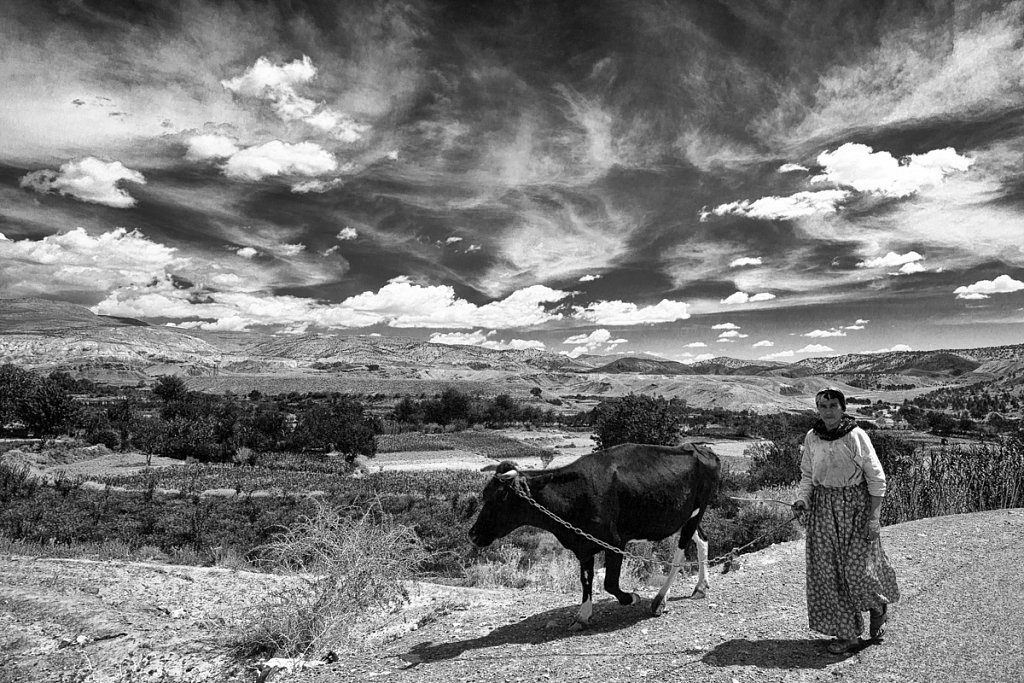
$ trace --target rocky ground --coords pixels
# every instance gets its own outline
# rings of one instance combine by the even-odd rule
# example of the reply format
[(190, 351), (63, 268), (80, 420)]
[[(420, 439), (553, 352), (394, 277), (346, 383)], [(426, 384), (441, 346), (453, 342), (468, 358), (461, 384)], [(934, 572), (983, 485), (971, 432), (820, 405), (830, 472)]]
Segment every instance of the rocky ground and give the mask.
[[(591, 629), (571, 630), (576, 595), (530, 591), (469, 589), (423, 583), (411, 587), (409, 604), (368, 624), (356, 642), (334, 648), (330, 660), (301, 669), (292, 662), (237, 658), (232, 643), (238, 642), (237, 622), (283, 580), (279, 577), (217, 568), (0, 556), (0, 681), (120, 682), (151, 681), (294, 681), (298, 683), (393, 680), (434, 683), (459, 681), (684, 680), (719, 681), (1019, 681), (1024, 670), (1024, 596), (1017, 561), (1024, 549), (1024, 509), (929, 519), (885, 528), (882, 536), (900, 580), (903, 598), (893, 609), (891, 629), (885, 640), (846, 657), (825, 654), (825, 640), (807, 630), (803, 598), (803, 545), (797, 540), (744, 557), (739, 570), (714, 575), (707, 600), (684, 600), (692, 581), (682, 579), (665, 617), (649, 617), (646, 605), (624, 608), (605, 598), (598, 600)], [(655, 590), (641, 588), (647, 600)]]

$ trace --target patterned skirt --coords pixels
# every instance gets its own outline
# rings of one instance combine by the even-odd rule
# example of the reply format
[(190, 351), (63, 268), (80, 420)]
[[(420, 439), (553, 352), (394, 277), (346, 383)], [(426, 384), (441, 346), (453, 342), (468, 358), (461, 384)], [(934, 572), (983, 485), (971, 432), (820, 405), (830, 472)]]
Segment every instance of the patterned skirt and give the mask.
[(842, 639), (858, 638), (864, 629), (863, 613), (897, 601), (899, 594), (895, 573), (883, 551), (880, 538), (870, 542), (865, 539), (865, 529), (870, 513), (870, 497), (865, 484), (839, 488), (814, 486), (806, 521), (806, 585), (809, 625), (812, 630)]

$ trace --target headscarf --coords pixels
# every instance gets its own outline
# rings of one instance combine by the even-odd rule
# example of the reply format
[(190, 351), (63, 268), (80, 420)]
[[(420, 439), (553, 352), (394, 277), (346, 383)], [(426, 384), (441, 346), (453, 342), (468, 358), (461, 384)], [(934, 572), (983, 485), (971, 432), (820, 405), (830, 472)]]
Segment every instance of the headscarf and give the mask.
[(832, 441), (841, 438), (857, 427), (856, 421), (853, 417), (844, 414), (836, 427), (830, 430), (820, 418), (813, 425), (812, 429), (819, 438), (826, 441)]

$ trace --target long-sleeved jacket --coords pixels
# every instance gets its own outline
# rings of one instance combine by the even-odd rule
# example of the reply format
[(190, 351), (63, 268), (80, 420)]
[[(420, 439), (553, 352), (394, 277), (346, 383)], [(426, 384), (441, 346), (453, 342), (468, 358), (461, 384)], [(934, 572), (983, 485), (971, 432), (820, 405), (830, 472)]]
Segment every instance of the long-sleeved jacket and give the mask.
[(863, 429), (856, 427), (844, 436), (831, 441), (822, 439), (811, 429), (805, 437), (801, 462), (801, 480), (797, 497), (809, 504), (812, 490), (815, 485), (830, 487), (845, 487), (859, 484), (866, 480), (870, 496), (884, 497), (886, 490), (886, 477), (869, 437)]

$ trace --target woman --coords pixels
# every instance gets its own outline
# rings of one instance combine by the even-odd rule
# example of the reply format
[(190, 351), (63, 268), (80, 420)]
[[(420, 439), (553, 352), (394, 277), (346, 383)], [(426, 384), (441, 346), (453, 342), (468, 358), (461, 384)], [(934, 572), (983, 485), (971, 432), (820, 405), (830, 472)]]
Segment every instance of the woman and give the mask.
[(879, 516), (886, 489), (885, 475), (868, 435), (845, 412), (847, 399), (839, 389), (829, 388), (818, 392), (815, 402), (820, 418), (805, 437), (801, 463), (801, 481), (797, 500), (792, 504), (795, 511), (809, 511), (803, 518), (806, 531), (806, 586), (810, 629), (836, 637), (828, 646), (829, 653), (841, 654), (857, 647), (864, 624), (862, 612), (870, 611), (870, 637), (876, 641), (884, 635), (887, 619), (887, 605), (900, 599), (895, 574), (881, 546)]

